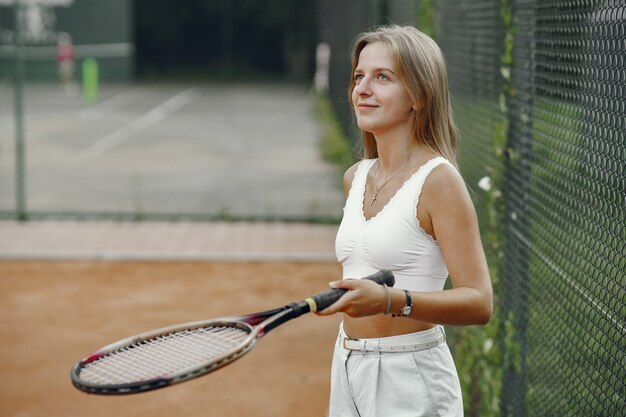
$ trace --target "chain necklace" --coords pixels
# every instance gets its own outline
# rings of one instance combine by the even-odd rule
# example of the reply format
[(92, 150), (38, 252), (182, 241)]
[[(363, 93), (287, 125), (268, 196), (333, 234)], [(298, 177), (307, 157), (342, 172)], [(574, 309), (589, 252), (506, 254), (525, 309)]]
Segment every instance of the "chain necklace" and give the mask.
[[(417, 154), (417, 152), (415, 152), (411, 157), (403, 166), (384, 182), (381, 186), (377, 187), (371, 200), (369, 206), (371, 207), (376, 200), (379, 192), (382, 188), (394, 178), (409, 165), (409, 164)], [(375, 170), (373, 181), (374, 179), (374, 186), (376, 187), (375, 183), (375, 179), (379, 168), (379, 162), (380, 158), (376, 162), (376, 172)]]

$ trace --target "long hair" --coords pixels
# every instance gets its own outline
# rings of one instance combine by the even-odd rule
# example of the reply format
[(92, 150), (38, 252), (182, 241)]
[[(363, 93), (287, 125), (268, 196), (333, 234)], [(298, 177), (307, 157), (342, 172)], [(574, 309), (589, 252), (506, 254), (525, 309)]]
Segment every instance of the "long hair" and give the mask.
[[(412, 26), (389, 25), (380, 27), (375, 30), (362, 33), (357, 37), (352, 50), (352, 74), (356, 69), (361, 51), (370, 43), (381, 42), (387, 46), (394, 60), (398, 74), (413, 102), (417, 104), (417, 110), (413, 132), (413, 140), (442, 155), (455, 165), (458, 163), (456, 158), (458, 134), (453, 118), (449, 94), (446, 67), (442, 52), (436, 43), (429, 37)], [(362, 131), (363, 142), (362, 157), (367, 159), (379, 157), (375, 139), (372, 133)], [(353, 75), (348, 90), (349, 103), (353, 108), (352, 93), (355, 87), (355, 81)]]

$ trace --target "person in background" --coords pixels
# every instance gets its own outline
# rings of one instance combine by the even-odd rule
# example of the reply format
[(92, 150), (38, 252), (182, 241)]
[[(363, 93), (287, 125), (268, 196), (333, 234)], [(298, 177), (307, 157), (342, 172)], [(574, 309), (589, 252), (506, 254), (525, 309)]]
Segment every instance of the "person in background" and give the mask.
[(63, 88), (66, 93), (73, 93), (76, 89), (76, 85), (74, 81), (74, 71), (75, 63), (74, 65), (75, 54), (71, 36), (65, 32), (61, 32), (58, 36), (56, 52), (57, 58), (60, 81)]

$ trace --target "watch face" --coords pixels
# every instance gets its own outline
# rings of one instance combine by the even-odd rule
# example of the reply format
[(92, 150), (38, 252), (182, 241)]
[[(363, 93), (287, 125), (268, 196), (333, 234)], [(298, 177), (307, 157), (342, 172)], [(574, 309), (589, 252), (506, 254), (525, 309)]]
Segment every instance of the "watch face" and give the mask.
[(402, 310), (402, 315), (407, 316), (411, 313), (411, 306), (404, 306)]

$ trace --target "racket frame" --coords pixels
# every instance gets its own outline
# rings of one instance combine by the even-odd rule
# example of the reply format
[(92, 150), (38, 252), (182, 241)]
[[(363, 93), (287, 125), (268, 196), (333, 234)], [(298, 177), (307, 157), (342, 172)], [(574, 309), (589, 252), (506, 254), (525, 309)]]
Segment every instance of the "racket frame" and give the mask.
[[(257, 340), (269, 332), (266, 326), (274, 324), (273, 328), (293, 318), (293, 310), (289, 307), (285, 307), (254, 314), (236, 317), (227, 317), (209, 320), (183, 323), (159, 328), (123, 339), (110, 344), (87, 356), (74, 365), (71, 372), (71, 379), (74, 386), (78, 389), (87, 393), (109, 395), (115, 395), (130, 394), (148, 391), (183, 382), (214, 371), (236, 360), (250, 351), (255, 345)], [(111, 353), (148, 340), (187, 330), (194, 330), (210, 326), (238, 328), (243, 330), (249, 334), (238, 344), (226, 353), (211, 359), (208, 363), (196, 366), (192, 366), (158, 378), (124, 384), (94, 384), (80, 379), (80, 372), (86, 366)]]

